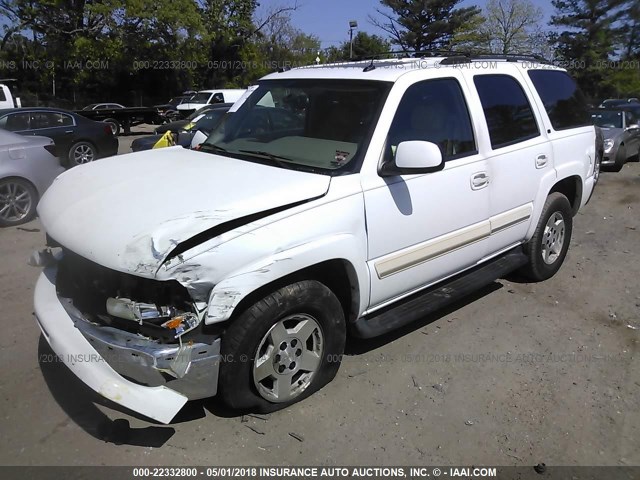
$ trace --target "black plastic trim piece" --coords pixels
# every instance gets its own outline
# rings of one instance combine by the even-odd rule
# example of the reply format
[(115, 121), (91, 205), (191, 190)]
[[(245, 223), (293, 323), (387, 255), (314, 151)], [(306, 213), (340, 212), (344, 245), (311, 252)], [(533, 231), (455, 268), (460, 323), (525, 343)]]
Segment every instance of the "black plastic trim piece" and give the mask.
[(351, 324), (351, 328), (354, 335), (361, 338), (370, 338), (385, 334), (422, 318), (487, 285), (522, 266), (528, 262), (528, 258), (519, 246), (483, 264), (432, 287), (424, 291), (419, 292), (388, 307), (379, 312), (374, 312), (369, 316), (361, 317)]

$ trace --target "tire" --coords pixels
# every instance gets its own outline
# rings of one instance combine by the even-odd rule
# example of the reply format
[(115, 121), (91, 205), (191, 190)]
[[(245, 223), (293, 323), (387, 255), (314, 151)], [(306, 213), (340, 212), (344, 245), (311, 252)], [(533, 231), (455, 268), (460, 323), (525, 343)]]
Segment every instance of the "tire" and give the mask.
[(67, 156), (69, 165), (71, 167), (91, 162), (97, 159), (97, 151), (94, 145), (86, 141), (82, 141), (74, 143), (70, 148)]
[(106, 118), (108, 119), (103, 120), (103, 122), (109, 124), (109, 125), (114, 136), (117, 136), (120, 132), (121, 127), (120, 126), (119, 122), (117, 120), (110, 118)]
[(529, 258), (529, 263), (522, 268), (521, 273), (533, 281), (542, 281), (551, 278), (560, 268), (566, 256), (571, 239), (573, 218), (571, 206), (567, 198), (559, 192), (553, 192), (547, 198), (541, 216), (533, 236), (525, 246), (525, 252)]
[(251, 409), (266, 413), (282, 409), (309, 396), (330, 382), (338, 371), (346, 340), (346, 330), (344, 314), (340, 302), (329, 288), (317, 281), (307, 280), (297, 282), (274, 291), (245, 310), (234, 320), (222, 338), (222, 359), (219, 378), (219, 394), (226, 405), (237, 410)]
[(610, 169), (610, 171), (615, 172), (620, 172), (627, 160), (626, 151), (626, 147), (622, 144), (619, 148), (617, 153), (616, 158), (614, 165)]
[(0, 227), (5, 227), (16, 226), (27, 222), (31, 220), (35, 217), (38, 198), (38, 194), (34, 186), (29, 182), (23, 179), (13, 177), (0, 180)]

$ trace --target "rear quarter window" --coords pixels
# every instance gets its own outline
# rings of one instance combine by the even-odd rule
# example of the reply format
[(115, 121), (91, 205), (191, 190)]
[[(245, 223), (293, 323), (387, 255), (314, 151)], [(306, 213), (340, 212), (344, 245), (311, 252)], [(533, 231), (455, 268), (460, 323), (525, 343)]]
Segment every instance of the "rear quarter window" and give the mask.
[(566, 72), (547, 70), (529, 70), (528, 74), (534, 85), (543, 103), (554, 129), (561, 130), (591, 125), (586, 99), (575, 82)]

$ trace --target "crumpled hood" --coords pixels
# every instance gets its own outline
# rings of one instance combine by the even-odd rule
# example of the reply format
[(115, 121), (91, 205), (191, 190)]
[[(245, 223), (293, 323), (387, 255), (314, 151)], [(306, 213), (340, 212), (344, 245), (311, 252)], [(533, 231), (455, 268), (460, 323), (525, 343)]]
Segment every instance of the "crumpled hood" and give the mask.
[(38, 207), (38, 212), (47, 233), (60, 244), (80, 255), (106, 267), (125, 272), (134, 272), (151, 277), (170, 252), (182, 242), (210, 228), (239, 218), (324, 195), (328, 189), (330, 180), (328, 176), (284, 169), (176, 147), (172, 147), (107, 158), (69, 170), (58, 177), (44, 195)]

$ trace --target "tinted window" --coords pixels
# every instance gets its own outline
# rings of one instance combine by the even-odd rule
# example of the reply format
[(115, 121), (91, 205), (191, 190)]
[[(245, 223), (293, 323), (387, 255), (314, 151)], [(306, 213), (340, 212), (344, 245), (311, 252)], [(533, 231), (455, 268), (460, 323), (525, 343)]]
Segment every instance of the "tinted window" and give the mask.
[(208, 103), (211, 96), (211, 93), (207, 92), (200, 92), (192, 97), (190, 101), (192, 103), (200, 103), (200, 104), (204, 103), (204, 104)]
[(637, 124), (638, 122), (635, 116), (632, 112), (628, 111), (626, 112), (625, 113), (625, 126), (628, 127), (628, 126)]
[(553, 128), (559, 130), (589, 125), (589, 117), (586, 100), (574, 81), (567, 73), (559, 71), (539, 70), (532, 70), (527, 72), (540, 96), (551, 121)]
[(387, 154), (387, 162), (395, 154), (398, 144), (404, 141), (419, 140), (435, 143), (440, 149), (445, 160), (456, 158), (477, 152), (468, 109), (461, 89), (457, 81), (453, 79), (438, 79), (418, 83), (410, 87), (405, 93), (398, 108), (389, 132)]
[(55, 114), (56, 121), (58, 124), (58, 126), (70, 126), (74, 124), (73, 118), (69, 115), (63, 114)]
[(274, 108), (268, 112), (270, 113), (271, 126), (273, 130), (283, 130), (300, 128), (304, 128), (304, 119), (291, 113), (287, 110), (283, 109), (278, 109)]
[(31, 129), (40, 129), (51, 128), (61, 126), (57, 121), (61, 115), (50, 112), (35, 112), (31, 114)]
[(6, 101), (6, 96), (4, 92), (4, 89), (0, 87), (0, 101)]
[(20, 131), (29, 129), (30, 121), (30, 113), (16, 113), (8, 115), (6, 126), (5, 128), (10, 131)]
[(591, 116), (591, 120), (594, 125), (604, 128), (622, 128), (623, 124), (621, 111), (605, 110), (600, 110), (592, 112)]
[(225, 110), (220, 109), (218, 110), (210, 111), (206, 113), (203, 117), (196, 122), (192, 130), (200, 130), (204, 132), (209, 132), (217, 125), (224, 114)]
[(515, 78), (505, 75), (483, 75), (474, 77), (474, 82), (478, 91), (488, 125), (492, 148), (498, 148), (534, 138), (540, 134), (531, 106), (520, 84)]

